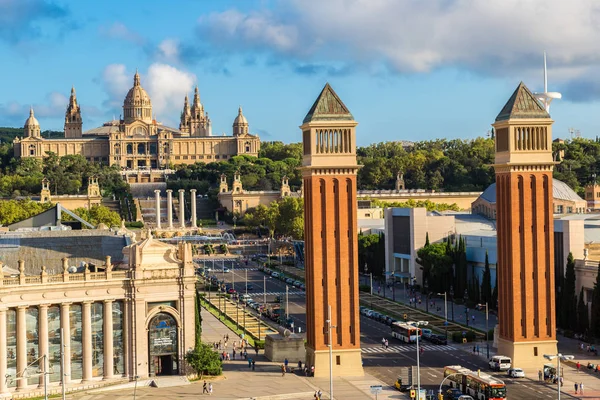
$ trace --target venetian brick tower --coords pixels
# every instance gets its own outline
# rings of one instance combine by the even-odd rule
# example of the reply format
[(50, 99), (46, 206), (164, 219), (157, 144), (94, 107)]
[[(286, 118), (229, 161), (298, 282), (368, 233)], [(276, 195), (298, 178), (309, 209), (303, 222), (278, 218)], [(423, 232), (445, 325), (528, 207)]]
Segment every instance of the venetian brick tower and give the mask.
[(552, 172), (554, 164), (552, 156), (552, 120), (549, 114), (524, 84), (520, 83), (492, 125), (495, 130), (495, 158), (497, 221), (499, 325), (498, 354), (510, 356), (517, 367), (538, 369), (544, 362), (543, 354), (557, 354), (557, 343), (555, 333), (555, 309)]
[[(333, 346), (333, 375), (338, 376), (363, 376), (360, 344), (357, 239), (357, 216), (356, 181), (358, 168), (356, 154), (355, 128), (357, 124), (352, 115), (330, 86), (327, 83), (304, 119), (301, 127), (303, 138), (303, 164), (302, 169), (304, 192), (305, 220), (305, 263), (306, 269), (307, 365), (315, 365), (315, 377), (329, 377), (329, 336)], [(331, 337), (328, 330), (328, 306), (331, 306)]]

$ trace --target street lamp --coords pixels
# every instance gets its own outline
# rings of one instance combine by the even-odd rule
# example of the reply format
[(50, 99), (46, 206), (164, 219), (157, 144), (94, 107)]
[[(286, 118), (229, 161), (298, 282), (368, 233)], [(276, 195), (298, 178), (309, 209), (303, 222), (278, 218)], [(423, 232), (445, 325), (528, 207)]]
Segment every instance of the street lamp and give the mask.
[(557, 359), (557, 371), (558, 377), (557, 381), (558, 389), (558, 400), (560, 400), (561, 396), (561, 384), (560, 380), (561, 376), (560, 363), (561, 359), (564, 361), (569, 360), (573, 360), (575, 356), (571, 355), (562, 355), (561, 353), (557, 353), (559, 354), (553, 355), (544, 354), (544, 358), (545, 358), (551, 361), (552, 360)]
[(449, 292), (451, 299), (452, 318), (453, 323), (454, 321), (454, 306), (453, 308), (454, 302), (454, 292), (453, 287), (451, 284)]
[(416, 327), (417, 327), (416, 341), (417, 359), (417, 384), (418, 388), (417, 393), (421, 394), (420, 393), (420, 367), (419, 336), (419, 326), (424, 326), (428, 325), (428, 321), (417, 321), (410, 324), (412, 325)]
[(466, 321), (466, 325), (468, 329), (469, 325), (469, 316), (468, 314), (469, 310), (467, 306), (468, 296), (468, 291), (469, 290), (465, 289), (464, 294), (464, 302)]
[[(438, 293), (436, 294), (440, 296), (443, 295), (444, 297), (444, 308), (445, 324), (444, 322), (445, 328), (445, 334), (447, 338), (447, 328), (448, 324), (447, 315), (447, 293), (445, 292), (443, 293)], [(488, 349), (488, 359), (489, 357), (489, 347)]]
[(264, 276), (263, 279), (263, 306), (267, 307), (266, 306), (266, 276)]
[(331, 325), (331, 307), (332, 306), (328, 305), (328, 318), (326, 321), (328, 328), (328, 334), (329, 360), (329, 367), (330, 393), (329, 395), (330, 399), (334, 399), (333, 392), (333, 354), (332, 350), (333, 346), (332, 333), (332, 329), (338, 327)]

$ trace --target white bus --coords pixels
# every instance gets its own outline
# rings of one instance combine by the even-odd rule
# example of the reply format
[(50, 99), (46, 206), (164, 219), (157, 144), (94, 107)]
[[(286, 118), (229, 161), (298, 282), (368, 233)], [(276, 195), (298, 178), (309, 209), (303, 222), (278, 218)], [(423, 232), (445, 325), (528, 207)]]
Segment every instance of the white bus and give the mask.
[(394, 322), (391, 326), (392, 336), (404, 342), (409, 343), (415, 343), (417, 339), (417, 333), (421, 338), (422, 333), (421, 329), (407, 323), (403, 322)]

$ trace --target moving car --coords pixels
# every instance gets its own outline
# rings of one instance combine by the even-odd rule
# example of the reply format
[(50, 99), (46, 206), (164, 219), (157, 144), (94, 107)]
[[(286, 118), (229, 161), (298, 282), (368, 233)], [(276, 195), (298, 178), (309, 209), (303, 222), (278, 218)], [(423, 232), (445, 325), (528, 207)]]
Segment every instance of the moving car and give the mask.
[(429, 339), (433, 344), (446, 345), (448, 344), (447, 339), (447, 337), (443, 335), (433, 334), (432, 334)]
[(496, 355), (490, 359), (489, 364), (490, 369), (498, 371), (506, 371), (511, 368), (511, 362), (512, 364), (511, 358), (506, 356), (500, 355)]
[(450, 388), (452, 389), (448, 389), (445, 394), (444, 399), (451, 400), (458, 400), (464, 394), (459, 389), (455, 388)]
[(431, 340), (430, 339), (433, 333), (431, 329), (422, 328), (421, 330), (422, 334), (422, 338), (427, 340)]
[(509, 368), (507, 372), (508, 376), (514, 378), (524, 378), (525, 376), (525, 372), (520, 368)]

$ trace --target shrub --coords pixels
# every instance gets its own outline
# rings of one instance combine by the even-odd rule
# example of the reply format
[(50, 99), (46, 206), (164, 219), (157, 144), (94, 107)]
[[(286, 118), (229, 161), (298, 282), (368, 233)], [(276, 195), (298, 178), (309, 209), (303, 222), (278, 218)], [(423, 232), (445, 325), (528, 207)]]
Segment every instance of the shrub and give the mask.
[(125, 222), (125, 226), (128, 228), (142, 228), (144, 227), (144, 223), (141, 221), (135, 221), (131, 222)]
[(370, 292), (371, 290), (371, 286), (369, 285), (368, 285), (363, 284), (359, 285), (359, 291), (366, 292)]
[[(452, 340), (457, 343), (462, 343), (463, 339), (463, 337), (462, 332), (453, 332), (452, 335)], [(465, 337), (469, 343), (476, 339), (476, 334), (475, 336), (474, 332), (469, 330), (470, 331), (466, 331)]]
[(200, 343), (199, 347), (196, 349), (188, 351), (185, 356), (186, 362), (195, 370), (201, 380), (203, 375), (217, 376), (222, 374), (222, 362), (217, 352), (213, 351), (212, 347), (204, 343)]

